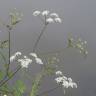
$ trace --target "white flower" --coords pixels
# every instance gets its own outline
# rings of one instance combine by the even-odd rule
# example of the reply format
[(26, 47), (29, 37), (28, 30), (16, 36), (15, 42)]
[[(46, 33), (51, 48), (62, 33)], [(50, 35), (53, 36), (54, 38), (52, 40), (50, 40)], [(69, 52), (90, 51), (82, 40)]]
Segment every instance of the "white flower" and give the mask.
[(48, 10), (44, 10), (42, 13), (43, 16), (47, 16), (49, 13), (49, 11)]
[(43, 64), (42, 60), (39, 58), (35, 58), (37, 64)]
[(87, 41), (84, 41), (84, 44), (87, 44)]
[(62, 82), (58, 79), (60, 78), (55, 78), (56, 82), (58, 83)]
[(39, 58), (38, 57), (36, 53), (31, 53), (28, 55), (32, 55), (31, 56), (35, 57), (35, 60), (37, 64), (43, 64), (42, 60)]
[(67, 80), (67, 77), (66, 76), (62, 76), (63, 78), (63, 80)]
[(26, 56), (24, 56), (24, 59), (18, 59), (18, 63), (19, 61), (21, 63), (21, 67), (24, 68), (28, 68), (28, 66), (31, 62), (32, 64), (32, 60), (30, 59)]
[(54, 20), (51, 18), (47, 18), (46, 21), (48, 23), (54, 23)]
[[(63, 87), (64, 88), (69, 88), (69, 87), (73, 88), (77, 88), (77, 84), (76, 83), (72, 81), (72, 78), (68, 78), (62, 74), (62, 76), (59, 76), (55, 78), (55, 80), (57, 84), (61, 84)], [(56, 75), (59, 73), (61, 74), (61, 70), (60, 72), (58, 70)]]
[(69, 86), (69, 85), (68, 81), (63, 81), (62, 85), (64, 86), (62, 87), (68, 88)]
[(72, 89), (74, 87), (73, 84), (73, 82), (69, 82), (69, 85)]
[(3, 96), (7, 96), (5, 93)]
[(88, 53), (88, 51), (85, 51), (86, 56)]
[(74, 81), (73, 86), (75, 88), (77, 88), (77, 85)]
[(63, 82), (63, 78), (62, 77), (59, 77), (55, 78), (55, 79), (57, 83), (62, 83)]
[(72, 78), (68, 78), (68, 81), (71, 82), (72, 82)]
[(34, 11), (33, 14), (35, 16), (41, 15), (40, 14), (41, 12), (37, 10), (38, 11)]
[(60, 71), (56, 71), (56, 75), (62, 75), (62, 72)]
[(51, 13), (50, 16), (56, 18), (58, 18), (58, 14), (56, 13)]
[(16, 56), (22, 55), (22, 53), (20, 52), (16, 52), (15, 55)]
[[(56, 23), (61, 23), (62, 21), (61, 18), (60, 19), (57, 13), (50, 13), (50, 11), (49, 10), (45, 10), (41, 12), (37, 10), (37, 11), (35, 11), (33, 13), (34, 16), (37, 16), (41, 14), (41, 15), (46, 17), (46, 22), (48, 24), (48, 23), (54, 23), (54, 20)], [(50, 13), (50, 14), (49, 13)]]
[(81, 44), (77, 44), (77, 47), (81, 49), (82, 47), (82, 45)]
[(82, 46), (81, 48), (82, 52), (84, 49)]
[(18, 62), (20, 62), (23, 69), (24, 68), (28, 68), (28, 65), (30, 64), (26, 63), (25, 62), (23, 59), (18, 59)]
[(13, 62), (16, 58), (18, 56), (22, 54), (21, 52), (16, 52), (15, 54), (10, 57), (10, 62)]
[(35, 53), (30, 53), (29, 55), (33, 56), (33, 57), (37, 58), (37, 54)]
[(14, 55), (10, 57), (10, 62), (13, 62), (15, 60), (16, 56), (14, 56)]
[(62, 22), (61, 18), (57, 17), (59, 18), (55, 18), (55, 22), (59, 23), (63, 23)]
[(77, 88), (77, 84), (73, 82), (69, 82), (69, 86), (72, 88)]

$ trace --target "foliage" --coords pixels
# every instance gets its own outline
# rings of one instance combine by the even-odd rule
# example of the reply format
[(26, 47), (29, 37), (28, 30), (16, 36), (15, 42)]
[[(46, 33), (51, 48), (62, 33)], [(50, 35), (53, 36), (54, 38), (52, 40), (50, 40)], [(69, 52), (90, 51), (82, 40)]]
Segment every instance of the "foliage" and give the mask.
[[(29, 53), (28, 56), (23, 55), (22, 53), (18, 51), (11, 56), (10, 55), (10, 50), (11, 52), (10, 45), (10, 34), (14, 27), (22, 20), (21, 18), (23, 15), (17, 11), (16, 7), (9, 15), (10, 17), (9, 22), (8, 24), (4, 23), (2, 23), (6, 28), (9, 35), (9, 39), (7, 40), (1, 40), (0, 43), (0, 54), (4, 62), (3, 66), (4, 65), (5, 70), (0, 70), (0, 96), (23, 96), (24, 93), (26, 93), (27, 87), (24, 81), (20, 80), (20, 78), (16, 81), (14, 85), (12, 85), (8, 82), (11, 81), (15, 76), (20, 69), (25, 70), (23, 69), (28, 70), (29, 66), (34, 62), (36, 64), (41, 67), (41, 69), (39, 73), (35, 75), (35, 77), (32, 83), (31, 92), (30, 90), (29, 96), (39, 96), (40, 94), (38, 94), (39, 88), (44, 77), (49, 76), (56, 75), (56, 77), (59, 73), (59, 77), (54, 78), (54, 82), (55, 81), (63, 86), (64, 91), (65, 93), (65, 88), (70, 88), (68, 87), (74, 88), (74, 84), (76, 89), (77, 88), (77, 84), (73, 82), (71, 78), (67, 78), (66, 76), (62, 75), (62, 72), (60, 71), (56, 71), (59, 69), (58, 64), (60, 60), (59, 61), (58, 55), (53, 55), (51, 51), (51, 54), (50, 52), (46, 54), (37, 54), (36, 50), (39, 42), (48, 25), (54, 23), (62, 23), (62, 20), (58, 14), (53, 12), (54, 13), (49, 12), (48, 10), (40, 11), (37, 10), (33, 12), (33, 15), (39, 17), (43, 23), (44, 25), (43, 29), (42, 29), (40, 34), (36, 40), (35, 44), (34, 44), (32, 53)], [(88, 54), (88, 50), (87, 52), (86, 47), (87, 41), (82, 41), (80, 38), (75, 40), (70, 35), (67, 41), (68, 41), (67, 48), (72, 47), (70, 48), (75, 48), (80, 51), (78, 52), (85, 54), (83, 55), (87, 55)], [(42, 95), (47, 96), (47, 92), (48, 94), (49, 92), (57, 89), (58, 87), (57, 85), (57, 87), (42, 93), (41, 93)], [(3, 52), (3, 49), (8, 49), (9, 55), (8, 59)], [(15, 69), (12, 72), (11, 68), (11, 64), (15, 63), (17, 64)], [(30, 75), (27, 74), (27, 78), (29, 81), (29, 78), (32, 79)], [(59, 55), (61, 51), (57, 51), (59, 52), (52, 52), (54, 53), (58, 53)]]
[(31, 92), (30, 96), (37, 96), (38, 91), (42, 77), (42, 74), (41, 74), (37, 75), (37, 76), (33, 83)]
[(17, 80), (15, 85), (13, 87), (15, 91), (14, 91), (16, 96), (22, 96), (22, 95), (25, 91), (26, 87), (23, 81), (19, 80)]

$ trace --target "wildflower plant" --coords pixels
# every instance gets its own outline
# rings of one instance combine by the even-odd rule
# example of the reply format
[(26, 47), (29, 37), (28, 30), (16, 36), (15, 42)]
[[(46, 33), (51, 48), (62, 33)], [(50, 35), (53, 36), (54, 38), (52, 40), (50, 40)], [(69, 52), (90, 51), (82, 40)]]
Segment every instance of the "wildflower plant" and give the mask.
[(66, 75), (65, 77), (61, 71), (56, 71), (56, 75), (57, 77), (55, 79), (56, 83), (60, 85), (60, 87), (61, 85), (64, 90), (64, 95), (65, 93), (65, 89), (70, 87), (73, 88), (77, 88), (77, 84), (74, 82), (73, 81), (71, 78), (67, 78)]
[(84, 54), (82, 55), (87, 56), (88, 53), (87, 48), (87, 41), (84, 41), (80, 38), (76, 39), (78, 40), (73, 40), (75, 39), (71, 36), (69, 36), (68, 41), (68, 47), (75, 48), (80, 52), (78, 53)]
[[(14, 85), (10, 85), (9, 82), (10, 81), (11, 81), (20, 70), (24, 70), (30, 68), (28, 67), (33, 65), (33, 62), (38, 65), (41, 66), (41, 69), (39, 73), (35, 75), (34, 79), (32, 80), (32, 78), (27, 74), (28, 79), (30, 78), (32, 81), (31, 90), (28, 94), (27, 96), (39, 96), (43, 95), (48, 94), (52, 91), (57, 89), (58, 88), (62, 88), (65, 96), (65, 89), (72, 88), (77, 88), (78, 84), (78, 81), (76, 82), (73, 81), (72, 78), (68, 77), (65, 76), (62, 71), (58, 71), (59, 68), (58, 63), (60, 63), (60, 60), (58, 56), (59, 55), (61, 51), (59, 50), (55, 52), (42, 53), (38, 54), (36, 50), (38, 47), (39, 42), (41, 38), (41, 37), (45, 31), (45, 30), (49, 24), (58, 23), (62, 23), (62, 19), (58, 16), (60, 15), (54, 12), (50, 12), (49, 10), (39, 11), (37, 10), (33, 12), (33, 16), (40, 18), (42, 22), (44, 25), (42, 30), (41, 31), (41, 32), (37, 38), (35, 43), (34, 44), (32, 51), (32, 52), (26, 55), (25, 55), (21, 52), (18, 51), (16, 52), (12, 55), (10, 53), (10, 39), (11, 29), (12, 31), (15, 26), (22, 21), (22, 13), (19, 13), (16, 8), (9, 14), (10, 19), (8, 24), (4, 23), (1, 24), (6, 27), (8, 34), (9, 32), (9, 38), (8, 40), (0, 41), (0, 54), (3, 60), (5, 65), (4, 67), (6, 71), (0, 69), (0, 96), (25, 96), (24, 93), (26, 93), (27, 87), (24, 81), (18, 78), (15, 83)], [(74, 48), (75, 48), (80, 51), (78, 52), (85, 54), (83, 55), (87, 55), (88, 54), (88, 50), (87, 52), (86, 47), (87, 41), (82, 41), (80, 38), (76, 40), (71, 37), (68, 38), (68, 43), (67, 48), (71, 47)], [(55, 76), (53, 80), (56, 84), (57, 86), (54, 88), (53, 88), (41, 93), (39, 93), (39, 88), (41, 85), (41, 81), (42, 81), (44, 77), (49, 76), (53, 76), (53, 75)], [(4, 49), (7, 48), (9, 53), (8, 60), (7, 59), (5, 55), (3, 54), (2, 50)], [(16, 67), (12, 72), (11, 68), (11, 63), (16, 63)], [(24, 75), (25, 77), (25, 74)]]

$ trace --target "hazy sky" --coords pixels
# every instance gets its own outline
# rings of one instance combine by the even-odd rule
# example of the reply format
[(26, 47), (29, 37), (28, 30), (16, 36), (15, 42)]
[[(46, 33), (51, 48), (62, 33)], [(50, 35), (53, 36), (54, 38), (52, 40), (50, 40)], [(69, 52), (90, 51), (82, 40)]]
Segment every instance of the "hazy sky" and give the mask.
[[(7, 22), (9, 17), (8, 16), (9, 12), (14, 8), (15, 8), (24, 14), (22, 23), (18, 24), (14, 30), (11, 34), (12, 53), (23, 48), (25, 53), (31, 52), (34, 44), (34, 42), (39, 34), (41, 29), (42, 29), (42, 24), (40, 20), (32, 15), (33, 10), (41, 10), (39, 11), (46, 10), (46, 9), (52, 12), (57, 12), (60, 16), (62, 18), (63, 22), (62, 24), (50, 24), (46, 30), (45, 34), (42, 37), (38, 46), (38, 51), (45, 52), (61, 49), (66, 45), (67, 34), (71, 32), (75, 37), (80, 37), (84, 40), (88, 40), (88, 49), (89, 53), (87, 59), (85, 60), (77, 51), (71, 52), (73, 50), (68, 50), (65, 52), (62, 64), (64, 64), (64, 73), (67, 75), (72, 77), (74, 81), (76, 81), (78, 85), (78, 89), (72, 91), (73, 96), (96, 96), (96, 49), (96, 0), (0, 0), (0, 19), (4, 21), (5, 22)], [(4, 40), (8, 36), (7, 32), (3, 29), (2, 25), (0, 28), (1, 31), (4, 31), (0, 33), (0, 38)], [(59, 92), (62, 92), (58, 90), (48, 95), (51, 96), (64, 96)], [(49, 85), (45, 84), (46, 88), (47, 89), (51, 87), (51, 82), (52, 84), (51, 80)]]

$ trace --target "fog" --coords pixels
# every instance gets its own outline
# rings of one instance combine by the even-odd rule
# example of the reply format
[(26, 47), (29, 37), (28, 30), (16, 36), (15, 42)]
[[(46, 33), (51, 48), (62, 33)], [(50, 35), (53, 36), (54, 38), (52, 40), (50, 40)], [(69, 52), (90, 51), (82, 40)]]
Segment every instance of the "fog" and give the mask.
[[(96, 83), (95, 85), (96, 77), (96, 28), (96, 1), (94, 0), (1, 0), (0, 3), (0, 19), (5, 22), (8, 22), (9, 15), (9, 12), (15, 8), (24, 14), (23, 18), (21, 23), (17, 24), (16, 28), (11, 32), (11, 54), (15, 52), (16, 51), (23, 49), (22, 51), (25, 55), (32, 51), (33, 46), (43, 26), (41, 22), (38, 18), (33, 16), (32, 14), (34, 10), (38, 10), (42, 11), (47, 9), (49, 11), (58, 13), (59, 15), (62, 19), (62, 24), (50, 24), (47, 28), (44, 34), (40, 40), (37, 50), (36, 49), (37, 53), (47, 52), (51, 52), (56, 50), (60, 50), (64, 48), (65, 48), (67, 40), (68, 33), (72, 33), (72, 36), (79, 37), (88, 42), (88, 51), (89, 53), (86, 59), (81, 56), (76, 50), (72, 49), (65, 49), (65, 53), (60, 55), (61, 60), (60, 64), (64, 65), (63, 71), (67, 76), (72, 77), (74, 81), (78, 83), (78, 88), (76, 89), (72, 89), (70, 94), (68, 96), (96, 96)], [(55, 82), (50, 79), (44, 79), (44, 83), (42, 88), (40, 92), (46, 90), (47, 90), (55, 86)], [(1, 40), (8, 38), (8, 34), (3, 26), (0, 26), (0, 31), (1, 29), (0, 36)], [(50, 93), (49, 96), (63, 96), (62, 90), (58, 89), (57, 90)], [(38, 66), (33, 67), (32, 72), (36, 73), (34, 72), (38, 70)], [(29, 87), (31, 86), (30, 85), (27, 81)], [(67, 93), (66, 94), (65, 96), (67, 96)]]

